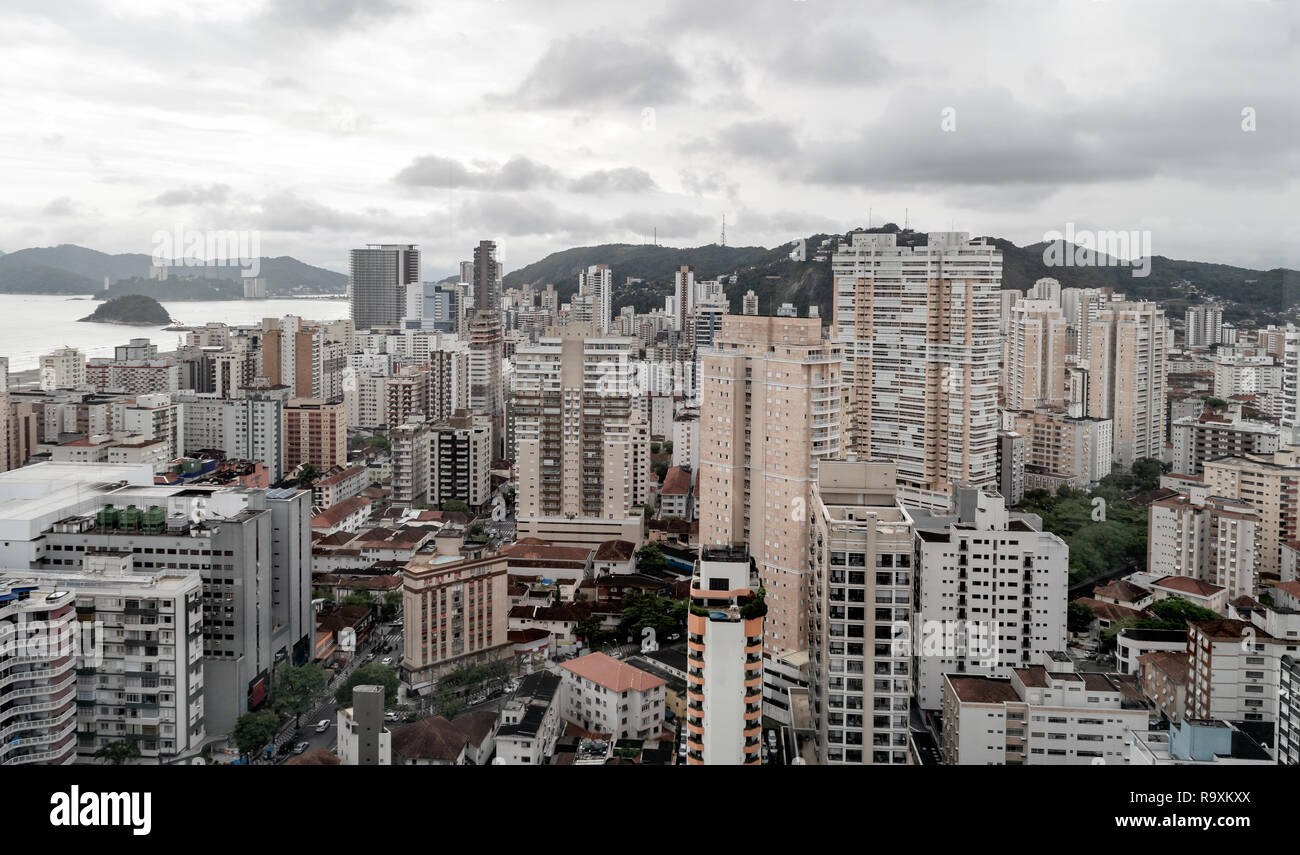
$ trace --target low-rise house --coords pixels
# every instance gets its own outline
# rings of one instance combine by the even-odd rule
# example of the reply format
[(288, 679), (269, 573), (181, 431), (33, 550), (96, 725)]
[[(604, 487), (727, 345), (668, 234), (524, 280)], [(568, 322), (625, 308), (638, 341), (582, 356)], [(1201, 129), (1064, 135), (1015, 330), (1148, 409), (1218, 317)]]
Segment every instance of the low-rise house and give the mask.
[(560, 664), (563, 671), (561, 715), (568, 721), (588, 732), (610, 733), (615, 739), (630, 738), (646, 739), (661, 732), (664, 725), (666, 680), (602, 653), (594, 653)]
[(1152, 592), (1157, 602), (1170, 597), (1177, 597), (1223, 616), (1226, 612), (1229, 592), (1227, 588), (1187, 576), (1170, 575), (1157, 580), (1152, 584)]
[(490, 761), (495, 745), (497, 714), (489, 709), (460, 714), (452, 720), (439, 716), (428, 717), (392, 730), (391, 743), (393, 765), (485, 765)]
[(554, 754), (556, 742), (563, 732), (564, 724), (560, 714), (560, 697), (561, 677), (549, 671), (538, 671), (523, 678), (514, 694), (502, 709), (496, 735), (496, 765), (544, 765), (547, 759)]

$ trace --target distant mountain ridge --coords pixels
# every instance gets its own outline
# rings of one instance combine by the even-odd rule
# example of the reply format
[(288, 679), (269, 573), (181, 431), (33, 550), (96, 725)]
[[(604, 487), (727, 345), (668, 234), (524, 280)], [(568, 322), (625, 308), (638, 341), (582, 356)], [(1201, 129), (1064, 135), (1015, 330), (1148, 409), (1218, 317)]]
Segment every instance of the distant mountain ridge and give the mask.
[[(105, 277), (111, 284), (126, 280), (148, 279), (152, 266), (152, 256), (140, 253), (109, 254), (71, 244), (65, 244), (54, 247), (32, 248), (0, 254), (0, 293), (42, 293), (93, 294), (103, 292)], [(346, 275), (310, 265), (288, 256), (274, 258), (264, 257), (259, 260), (258, 276), (266, 280), (268, 295), (273, 296), (300, 294), (345, 293), (348, 279)], [(158, 299), (192, 299), (193, 289), (187, 291), (183, 283), (185, 279), (235, 280), (242, 278), (242, 269), (235, 266), (170, 266), (171, 279), (159, 283)]]
[[(553, 283), (562, 301), (576, 293), (578, 272), (593, 264), (609, 264), (614, 273), (614, 303), (616, 308), (632, 304), (640, 312), (663, 307), (663, 298), (671, 293), (675, 267), (682, 265), (694, 266), (696, 280), (735, 275), (737, 282), (724, 286), (733, 312), (740, 313), (743, 294), (752, 289), (758, 298), (760, 314), (775, 314), (782, 303), (792, 303), (803, 317), (814, 304), (825, 322), (831, 318), (833, 290), (830, 261), (812, 260), (827, 237), (833, 245), (857, 232), (895, 233), (901, 245), (925, 245), (927, 234), (889, 224), (868, 229), (855, 228), (843, 235), (815, 234), (804, 239), (809, 262), (790, 261), (791, 243), (776, 248), (707, 246), (682, 248), (648, 245), (612, 244), (571, 248), (554, 253), (504, 276), (505, 287)], [(1300, 272), (1284, 268), (1264, 271), (1219, 264), (1152, 256), (1148, 276), (1133, 276), (1133, 266), (1097, 254), (1092, 266), (1048, 265), (1044, 258), (1048, 245), (1042, 242), (1022, 247), (1002, 238), (986, 237), (1003, 255), (1003, 288), (1024, 291), (1044, 276), (1056, 279), (1064, 287), (1108, 287), (1135, 300), (1161, 300), (1171, 311), (1212, 298), (1226, 302), (1225, 318), (1238, 320), (1249, 317), (1271, 322), (1293, 316), (1300, 303)], [(625, 284), (628, 277), (644, 281), (630, 288)]]

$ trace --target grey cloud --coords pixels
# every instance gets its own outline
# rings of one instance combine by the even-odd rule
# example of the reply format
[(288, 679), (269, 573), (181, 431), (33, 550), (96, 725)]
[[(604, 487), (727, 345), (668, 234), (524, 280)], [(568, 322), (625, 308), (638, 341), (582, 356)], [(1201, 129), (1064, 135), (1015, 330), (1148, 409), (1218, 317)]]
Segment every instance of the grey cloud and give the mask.
[(818, 35), (813, 39), (799, 39), (785, 47), (769, 65), (770, 71), (797, 83), (808, 84), (861, 86), (880, 81), (895, 69), (879, 50), (872, 38), (864, 33), (844, 29), (838, 26)]
[(650, 191), (657, 188), (656, 183), (649, 173), (642, 169), (633, 167), (625, 167), (612, 169), (592, 171), (568, 183), (568, 189), (576, 193), (629, 193)]
[(164, 192), (152, 200), (154, 204), (163, 206), (194, 205), (198, 204), (225, 203), (230, 198), (230, 186), (223, 184), (214, 184), (207, 187), (198, 185), (170, 190)]
[(86, 207), (66, 195), (52, 200), (42, 208), (41, 215), (48, 217), (73, 217), (80, 216), (86, 213)]
[(714, 229), (716, 225), (714, 218), (686, 210), (675, 210), (662, 212), (639, 211), (626, 214), (612, 221), (615, 226), (638, 234), (647, 235), (657, 232), (659, 239), (687, 238), (692, 240)]
[(499, 166), (492, 163), (475, 164), (473, 169), (457, 160), (437, 155), (419, 157), (393, 177), (394, 181), (405, 186), (444, 189), (463, 189), (493, 191), (526, 191), (544, 188), (558, 188), (581, 194), (642, 192), (655, 189), (656, 185), (650, 174), (641, 168), (629, 167), (594, 170), (573, 179), (566, 178), (556, 169), (526, 157), (516, 156)]
[[(796, 154), (799, 148), (792, 125), (777, 119), (757, 119), (733, 123), (718, 132), (715, 146), (730, 156), (770, 161), (789, 158)], [(708, 143), (695, 143), (694, 147), (708, 148)]]
[(265, 11), (265, 19), (272, 23), (300, 29), (335, 31), (347, 27), (354, 27), (403, 14), (408, 11), (407, 3), (390, 0), (271, 0)]
[(601, 33), (589, 33), (553, 42), (513, 93), (489, 97), (489, 101), (504, 101), (526, 107), (591, 109), (613, 106), (636, 108), (679, 102), (686, 99), (689, 80), (686, 70), (670, 52), (655, 43), (627, 41)]
[[(807, 144), (801, 156), (809, 166), (805, 176), (811, 183), (885, 188), (1029, 185), (1056, 188), (1063, 185), (1142, 180), (1164, 175), (1181, 179), (1234, 176), (1264, 180), (1294, 166), (1300, 154), (1294, 113), (1273, 102), (1262, 108), (1278, 122), (1275, 134), (1242, 133), (1238, 106), (1227, 99), (1132, 103), (1119, 97), (1088, 105), (1062, 104), (1040, 109), (1018, 101), (1004, 90), (984, 90), (974, 93), (913, 93), (894, 99), (879, 116), (848, 141)], [(948, 110), (955, 130), (944, 132), (942, 123)]]
[(459, 226), (510, 236), (561, 235), (588, 232), (595, 226), (592, 218), (584, 214), (565, 211), (546, 199), (513, 195), (481, 194), (459, 206), (457, 217)]

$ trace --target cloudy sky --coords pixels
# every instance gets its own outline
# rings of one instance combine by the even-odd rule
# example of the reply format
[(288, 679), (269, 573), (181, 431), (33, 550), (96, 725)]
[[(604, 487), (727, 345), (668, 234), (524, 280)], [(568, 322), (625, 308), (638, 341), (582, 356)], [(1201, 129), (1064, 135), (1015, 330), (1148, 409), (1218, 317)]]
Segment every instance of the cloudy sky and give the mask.
[(463, 0), (270, 0), (209, 3), (0, 0), (0, 251), (69, 242), (112, 252), (151, 252), (154, 233), (177, 228), (258, 230), (263, 255), (288, 255), (345, 272), (348, 248), (371, 242), (419, 242), (429, 278), (451, 272), (480, 237), (501, 242), (508, 271), (569, 245), (646, 241), (656, 227), (661, 244), (696, 245), (715, 241), (724, 215), (729, 244), (772, 246), (805, 234), (909, 218), (914, 228), (998, 235), (1026, 245), (1073, 222), (1077, 229), (1149, 229), (1155, 254), (1260, 267), (1297, 266), (1300, 145), (1300, 4), (1251, 0), (1220, 4), (1102, 0), (880, 3), (823, 0)]

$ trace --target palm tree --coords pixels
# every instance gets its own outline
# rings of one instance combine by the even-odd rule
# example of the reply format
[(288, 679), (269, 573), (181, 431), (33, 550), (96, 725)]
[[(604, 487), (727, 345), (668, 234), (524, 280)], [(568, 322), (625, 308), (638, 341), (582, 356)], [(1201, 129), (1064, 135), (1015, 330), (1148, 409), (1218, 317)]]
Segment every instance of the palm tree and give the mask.
[(112, 765), (124, 765), (128, 760), (140, 758), (140, 752), (137, 742), (133, 740), (122, 740), (106, 744), (96, 751), (94, 755), (96, 759), (106, 760)]

